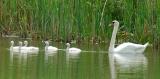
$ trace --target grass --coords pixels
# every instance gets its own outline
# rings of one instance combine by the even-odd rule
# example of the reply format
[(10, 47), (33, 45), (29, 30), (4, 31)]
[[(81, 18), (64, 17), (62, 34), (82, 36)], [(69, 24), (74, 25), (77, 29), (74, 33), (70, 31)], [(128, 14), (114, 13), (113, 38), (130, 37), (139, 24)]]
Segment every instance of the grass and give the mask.
[[(5, 34), (14, 34), (18, 35), (22, 37), (31, 37), (37, 39), (56, 39), (53, 41), (59, 41), (82, 40), (86, 40), (97, 41), (97, 42), (101, 41), (110, 40), (112, 29), (108, 26), (111, 21), (115, 19), (116, 19), (120, 22), (122, 27), (121, 28), (120, 32), (126, 33), (118, 36), (119, 40), (131, 41), (136, 42), (141, 42), (143, 43), (148, 41), (151, 42), (156, 42), (159, 40), (160, 36), (160, 22), (159, 24), (160, 18), (160, 1), (152, 0), (135, 0), (131, 1), (125, 0), (73, 0), (23, 0), (19, 1), (15, 0), (1, 0), (0, 3), (0, 29), (1, 33)], [(126, 39), (125, 39), (121, 37), (126, 37)]]

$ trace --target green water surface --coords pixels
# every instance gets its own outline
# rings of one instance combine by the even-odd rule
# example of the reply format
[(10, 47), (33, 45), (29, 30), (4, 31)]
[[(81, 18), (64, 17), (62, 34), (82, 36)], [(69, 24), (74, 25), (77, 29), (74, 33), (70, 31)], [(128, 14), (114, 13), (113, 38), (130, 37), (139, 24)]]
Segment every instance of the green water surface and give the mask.
[[(42, 42), (33, 42), (35, 41), (30, 42), (30, 45), (32, 45), (36, 46), (40, 48), (40, 51), (37, 53), (21, 54), (23, 53), (13, 53), (9, 51), (10, 44), (9, 42), (13, 39), (4, 38), (0, 40), (0, 79), (111, 79), (111, 75), (117, 76), (116, 77), (116, 79), (160, 79), (160, 55), (158, 51), (152, 49), (152, 47), (147, 48), (147, 51), (143, 54), (130, 57), (130, 55), (124, 55), (125, 57), (114, 58), (114, 60), (113, 61), (109, 61), (109, 59), (107, 51), (107, 46), (105, 45), (84, 44), (78, 45), (73, 44), (73, 46), (78, 47), (83, 50), (82, 51), (81, 53), (77, 55), (67, 54), (64, 50), (60, 50), (56, 53), (45, 54), (44, 50), (44, 46)], [(65, 49), (66, 48), (65, 44), (61, 43), (62, 44), (55, 44), (53, 45), (61, 49)], [(111, 72), (111, 68), (115, 69), (114, 72)], [(109, 64), (113, 64), (112, 67), (110, 67), (111, 65)], [(16, 42), (19, 40), (15, 40)], [(114, 65), (113, 63), (109, 62), (114, 62)]]

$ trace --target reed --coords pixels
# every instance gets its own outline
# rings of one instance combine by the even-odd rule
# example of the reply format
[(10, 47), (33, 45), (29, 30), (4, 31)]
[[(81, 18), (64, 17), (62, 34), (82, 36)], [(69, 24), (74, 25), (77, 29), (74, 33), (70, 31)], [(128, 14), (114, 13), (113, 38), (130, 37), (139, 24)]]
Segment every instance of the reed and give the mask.
[[(99, 42), (110, 39), (112, 31), (112, 29), (108, 26), (111, 21), (115, 19), (119, 20), (122, 26), (119, 32), (125, 32), (126, 37), (130, 37), (127, 40), (136, 42), (144, 42), (148, 41), (153, 42), (157, 39), (159, 40), (160, 36), (160, 22), (159, 24), (160, 18), (160, 1), (152, 0), (131, 0), (133, 1), (125, 0), (23, 0), (19, 1), (15, 0), (1, 0), (0, 3), (0, 29), (1, 33), (6, 34), (14, 34), (18, 35), (22, 37), (30, 37), (44, 39), (55, 39), (55, 41), (65, 41), (85, 39), (97, 42)], [(122, 38), (120, 39), (125, 40), (126, 40), (126, 39)], [(129, 35), (132, 33), (131, 37)]]

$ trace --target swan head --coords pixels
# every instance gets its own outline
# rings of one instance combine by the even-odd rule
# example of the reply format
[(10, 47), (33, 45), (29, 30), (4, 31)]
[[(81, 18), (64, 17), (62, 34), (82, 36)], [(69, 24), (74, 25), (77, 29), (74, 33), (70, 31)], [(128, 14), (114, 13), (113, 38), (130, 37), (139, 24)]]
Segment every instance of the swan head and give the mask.
[(113, 20), (112, 23), (112, 24), (114, 27), (118, 27), (119, 26), (119, 22), (117, 20)]
[(66, 43), (67, 47), (70, 47), (70, 43)]
[(12, 47), (14, 45), (14, 41), (10, 41)]
[(23, 43), (20, 41), (19, 42), (19, 46), (22, 46)]
[(28, 41), (24, 41), (24, 45), (27, 46), (28, 46)]

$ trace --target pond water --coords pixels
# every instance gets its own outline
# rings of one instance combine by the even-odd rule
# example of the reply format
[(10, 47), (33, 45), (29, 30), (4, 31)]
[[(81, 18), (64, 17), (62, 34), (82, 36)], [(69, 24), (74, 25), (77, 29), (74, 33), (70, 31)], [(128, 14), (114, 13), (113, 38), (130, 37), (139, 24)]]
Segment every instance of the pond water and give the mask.
[[(110, 56), (108, 56), (107, 49), (108, 49), (106, 45), (101, 45), (85, 44), (85, 43), (78, 46), (77, 46), (73, 44), (73, 46), (81, 48), (83, 50), (80, 54), (76, 55), (68, 54), (63, 50), (59, 50), (57, 53), (53, 53), (45, 54), (44, 50), (44, 46), (42, 42), (41, 41), (37, 42), (32, 41), (28, 42), (32, 45), (37, 46), (41, 49), (38, 53), (30, 53), (26, 54), (22, 53), (14, 53), (9, 51), (10, 43), (11, 40), (15, 40), (16, 39), (6, 38), (2, 38), (0, 44), (0, 79), (112, 79), (160, 79), (160, 53), (157, 51), (152, 49), (152, 47), (147, 48), (147, 51), (143, 54), (139, 54), (129, 55), (131, 54), (115, 55), (114, 57)], [(61, 43), (63, 44), (54, 44), (55, 46), (59, 48), (64, 49), (66, 48), (65, 44)]]

